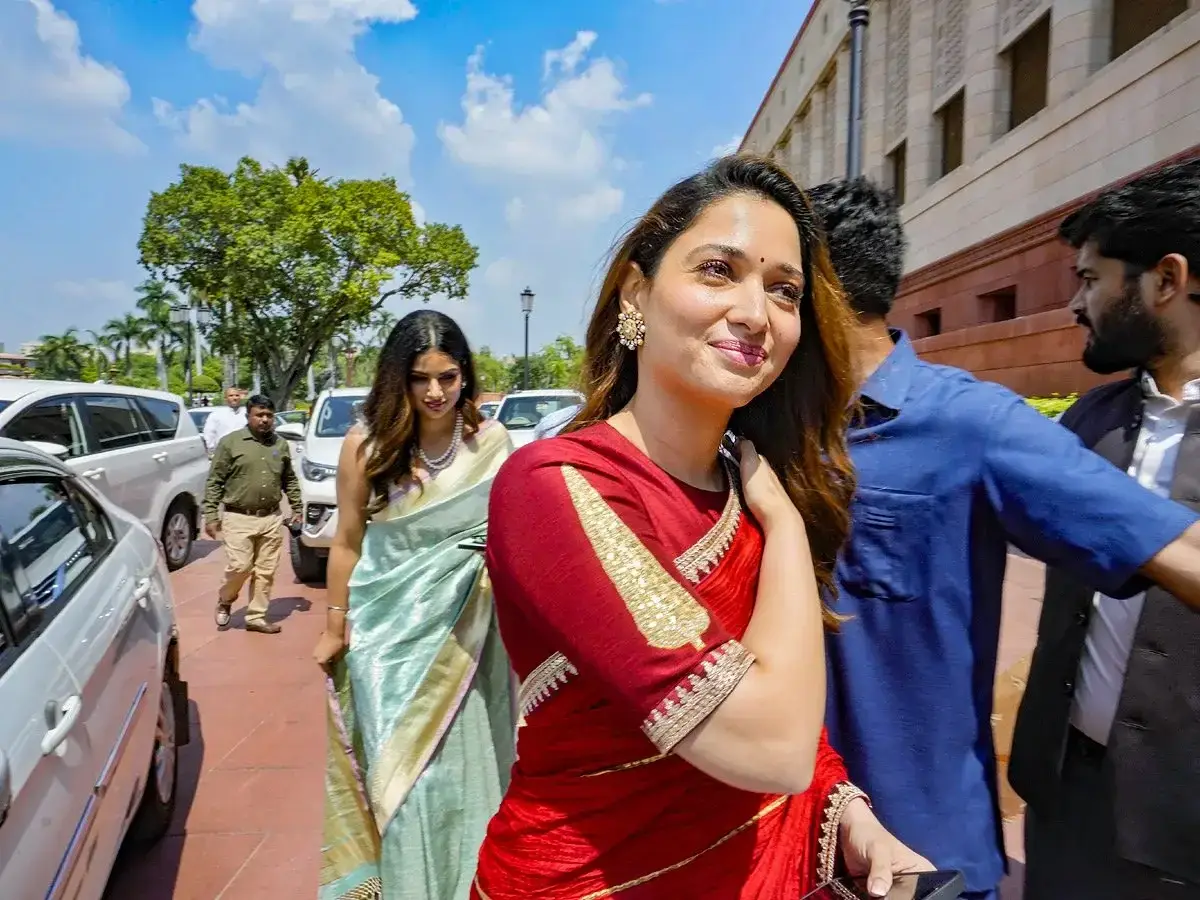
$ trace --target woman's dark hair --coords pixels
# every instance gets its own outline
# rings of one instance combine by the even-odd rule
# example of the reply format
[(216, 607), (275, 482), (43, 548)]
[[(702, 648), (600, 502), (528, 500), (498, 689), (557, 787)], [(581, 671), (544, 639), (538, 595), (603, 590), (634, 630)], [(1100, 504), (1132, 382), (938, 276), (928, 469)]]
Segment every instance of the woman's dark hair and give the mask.
[[(849, 333), (854, 320), (831, 265), (818, 221), (805, 195), (787, 173), (768, 159), (740, 154), (720, 159), (703, 171), (672, 186), (628, 232), (615, 249), (587, 332), (583, 379), (586, 402), (568, 431), (607, 419), (627, 405), (637, 389), (637, 356), (621, 347), (616, 333), (621, 285), (630, 264), (636, 264), (645, 277), (652, 280), (667, 249), (709, 206), (732, 195), (749, 194), (773, 201), (789, 213), (798, 231), (803, 255), (804, 291), (800, 306), (801, 340), (776, 382), (744, 407), (735, 411), (728, 426), (735, 434), (752, 440), (765, 459), (775, 468), (806, 525), (818, 581), (826, 597), (835, 597), (834, 565), (850, 528), (849, 505), (856, 483), (845, 440), (856, 389), (851, 367)], [(826, 623), (834, 628), (839, 619), (826, 609)]]
[(415, 461), (419, 435), (419, 419), (410, 402), (409, 387), (413, 366), (420, 355), (432, 351), (440, 351), (454, 360), (461, 370), (462, 389), (456, 405), (464, 420), (464, 436), (474, 435), (479, 429), (481, 417), (475, 404), (476, 380), (472, 356), (466, 336), (456, 322), (445, 314), (431, 310), (419, 310), (402, 317), (391, 331), (381, 350), (374, 383), (362, 407), (368, 437), (358, 451), (365, 454), (365, 473), (372, 490), (372, 498), (368, 513), (374, 514), (386, 506), (392, 486), (411, 473)]

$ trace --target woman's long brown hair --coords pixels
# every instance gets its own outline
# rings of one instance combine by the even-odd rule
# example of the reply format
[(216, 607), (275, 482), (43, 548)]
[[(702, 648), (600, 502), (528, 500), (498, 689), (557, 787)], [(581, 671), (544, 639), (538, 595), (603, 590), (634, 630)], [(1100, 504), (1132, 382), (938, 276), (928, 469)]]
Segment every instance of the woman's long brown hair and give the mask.
[[(774, 384), (732, 415), (729, 430), (752, 441), (763, 457), (774, 467), (805, 523), (819, 586), (828, 602), (836, 599), (835, 564), (850, 527), (849, 505), (855, 488), (854, 472), (845, 441), (856, 392), (849, 341), (852, 317), (831, 264), (820, 226), (804, 193), (786, 172), (767, 159), (743, 154), (721, 158), (704, 171), (672, 186), (619, 242), (609, 266), (587, 333), (582, 379), (586, 402), (568, 429), (572, 431), (613, 416), (630, 402), (637, 388), (637, 357), (620, 345), (616, 332), (621, 284), (631, 263), (636, 263), (646, 277), (652, 279), (666, 250), (712, 204), (731, 195), (747, 193), (768, 199), (788, 211), (798, 230), (803, 254), (804, 294), (799, 307), (802, 327), (799, 344)], [(824, 615), (827, 627), (836, 628), (841, 619), (826, 605)]]
[(368, 437), (359, 447), (359, 455), (365, 454), (365, 472), (372, 491), (367, 513), (372, 516), (386, 507), (392, 487), (413, 473), (419, 441), (419, 419), (410, 401), (409, 386), (413, 364), (422, 353), (439, 350), (454, 360), (461, 370), (462, 388), (456, 407), (464, 417), (464, 438), (478, 432), (482, 418), (475, 404), (477, 388), (473, 359), (466, 337), (456, 322), (445, 314), (431, 310), (418, 310), (400, 318), (381, 349), (377, 371), (371, 390), (362, 408)]

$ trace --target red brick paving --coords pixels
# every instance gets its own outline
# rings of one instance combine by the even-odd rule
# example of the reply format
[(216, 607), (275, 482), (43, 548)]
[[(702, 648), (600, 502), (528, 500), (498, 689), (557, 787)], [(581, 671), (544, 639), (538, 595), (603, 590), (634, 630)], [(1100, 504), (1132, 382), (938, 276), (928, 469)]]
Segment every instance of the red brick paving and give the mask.
[[(110, 883), (105, 900), (247, 900), (314, 897), (319, 867), (324, 757), (324, 681), (310, 654), (324, 622), (323, 591), (295, 584), (285, 553), (269, 616), (283, 626), (282, 634), (271, 636), (245, 632), (236, 609), (231, 629), (218, 633), (211, 615), (225, 557), (213, 543), (199, 544), (196, 559), (172, 578), (181, 638), (182, 670), (191, 690), (192, 742), (180, 751), (179, 803), (168, 836), (146, 855), (122, 860)], [(1000, 653), (1002, 672), (1031, 650), (1036, 630), (1042, 566), (1025, 558), (1010, 555)], [(1019, 816), (1004, 827), (1011, 858), (1023, 861)], [(1004, 900), (1019, 900), (1019, 861), (1004, 892)]]

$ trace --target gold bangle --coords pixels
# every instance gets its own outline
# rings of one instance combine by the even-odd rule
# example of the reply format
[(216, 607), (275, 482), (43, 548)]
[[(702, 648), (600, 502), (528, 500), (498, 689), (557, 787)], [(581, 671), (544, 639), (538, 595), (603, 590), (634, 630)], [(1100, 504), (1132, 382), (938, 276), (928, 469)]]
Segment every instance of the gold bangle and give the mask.
[(327, 605), (327, 611), (348, 612), (350, 608), (343, 606)]

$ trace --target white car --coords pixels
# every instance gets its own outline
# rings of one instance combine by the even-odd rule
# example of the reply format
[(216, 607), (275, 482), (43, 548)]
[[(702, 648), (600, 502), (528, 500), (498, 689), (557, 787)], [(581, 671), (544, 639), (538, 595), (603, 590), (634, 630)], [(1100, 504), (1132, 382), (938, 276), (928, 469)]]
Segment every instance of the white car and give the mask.
[(290, 545), (291, 562), (297, 579), (303, 583), (317, 583), (323, 579), (329, 551), (336, 529), (336, 481), (337, 463), (346, 434), (360, 418), (360, 409), (369, 392), (367, 388), (337, 388), (322, 392), (314, 402), (311, 413), (303, 429), (294, 424), (278, 425), (275, 432), (294, 448), (303, 504), (302, 525), (299, 534), (291, 536)]
[(163, 544), (169, 569), (175, 570), (187, 563), (199, 526), (199, 515), (210, 463), (202, 437), (179, 396), (168, 393), (113, 385), (0, 378), (0, 436), (33, 443), (37, 447), (66, 461), (69, 467), (111, 500), (140, 519)]
[(515, 446), (520, 447), (533, 441), (535, 437), (534, 431), (541, 419), (548, 415), (581, 403), (585, 400), (578, 391), (559, 389), (545, 389), (514, 392), (504, 397), (495, 415), (495, 420), (507, 428)]
[(99, 900), (123, 842), (150, 843), (165, 834), (176, 804), (177, 747), (189, 740), (187, 688), (179, 676), (178, 638), (167, 569), (159, 543), (140, 521), (104, 497), (90, 480), (76, 475), (67, 465), (18, 441), (0, 441), (0, 897)]

